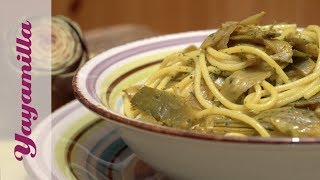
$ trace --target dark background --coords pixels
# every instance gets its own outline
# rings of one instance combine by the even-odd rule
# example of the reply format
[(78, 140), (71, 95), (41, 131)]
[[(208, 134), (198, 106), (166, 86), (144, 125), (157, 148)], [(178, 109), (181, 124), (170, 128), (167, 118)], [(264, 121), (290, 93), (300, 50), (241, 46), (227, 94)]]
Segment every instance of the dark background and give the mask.
[(295, 22), (302, 27), (309, 24), (320, 24), (319, 11), (320, 1), (316, 0), (52, 0), (52, 14), (57, 15), (59, 14), (67, 16), (78, 22), (84, 31), (90, 30), (100, 27), (106, 27), (118, 24), (140, 24), (149, 26), (153, 30), (162, 34), (219, 27), (221, 23), (227, 20), (238, 20), (249, 15), (262, 11), (268, 12), (263, 23), (272, 23), (276, 21), (281, 22)]

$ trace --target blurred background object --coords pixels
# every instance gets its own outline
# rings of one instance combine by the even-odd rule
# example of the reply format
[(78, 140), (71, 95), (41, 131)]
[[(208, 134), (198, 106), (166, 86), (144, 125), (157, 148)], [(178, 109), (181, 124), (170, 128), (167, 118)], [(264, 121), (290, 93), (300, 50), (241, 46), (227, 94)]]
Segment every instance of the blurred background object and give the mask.
[(119, 24), (139, 24), (148, 26), (152, 29), (162, 34), (219, 27), (221, 23), (227, 20), (238, 20), (263, 10), (268, 13), (264, 19), (264, 23), (273, 23), (275, 20), (283, 22), (293, 22), (298, 24), (298, 26), (304, 26), (310, 24), (320, 24), (320, 20), (316, 14), (320, 5), (320, 1), (316, 0), (225, 0), (89, 0), (53, 0), (52, 11), (53, 15), (61, 14), (71, 18), (80, 24), (84, 31), (86, 31), (97, 28)]
[[(52, 67), (59, 65), (56, 71), (52, 70), (52, 111), (53, 111), (75, 98), (74, 97), (72, 86), (72, 80), (75, 73), (82, 65), (92, 57), (110, 48), (139, 39), (149, 37), (155, 35), (149, 28), (139, 25), (133, 25), (129, 24), (117, 25), (105, 28), (98, 28), (87, 32), (83, 38), (82, 33), (79, 26), (71, 20), (63, 16), (56, 16), (52, 19), (67, 19), (68, 23), (72, 28), (61, 27), (57, 28), (57, 23), (52, 22), (52, 37), (54, 37), (52, 41), (52, 55), (56, 55), (51, 57), (52, 62), (60, 62), (58, 63), (52, 63)], [(70, 37), (66, 39), (62, 37), (66, 37), (67, 30), (77, 30), (78, 42), (76, 42), (75, 39)], [(82, 47), (76, 51), (72, 47), (72, 42), (75, 41), (74, 43)], [(79, 57), (69, 56), (75, 54), (82, 55)], [(70, 64), (73, 60), (75, 63)], [(61, 72), (57, 72), (60, 68)], [(61, 30), (59, 32), (55, 29)], [(69, 66), (65, 65), (69, 63)]]
[[(89, 58), (87, 47), (84, 41), (82, 32), (80, 28), (77, 23), (68, 18), (64, 16), (53, 16), (51, 20), (51, 71), (52, 79), (51, 84), (52, 106), (52, 110), (54, 110), (68, 102), (73, 99), (72, 79), (74, 75), (78, 68), (82, 66)], [(42, 48), (44, 43), (38, 43), (42, 41), (36, 41), (36, 44), (39, 50), (45, 51), (46, 49)], [(46, 58), (44, 56), (43, 58), (41, 53), (37, 56), (36, 60), (40, 61)], [(41, 27), (39, 28), (41, 32)]]

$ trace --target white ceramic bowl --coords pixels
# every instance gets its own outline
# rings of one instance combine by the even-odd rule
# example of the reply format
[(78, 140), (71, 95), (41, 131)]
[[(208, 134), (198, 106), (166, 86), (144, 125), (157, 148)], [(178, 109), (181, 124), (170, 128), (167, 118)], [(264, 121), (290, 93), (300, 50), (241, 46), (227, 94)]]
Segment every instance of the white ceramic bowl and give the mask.
[(125, 117), (122, 112), (122, 90), (132, 85), (141, 83), (156, 70), (161, 59), (173, 52), (192, 44), (198, 45), (213, 30), (182, 33), (157, 37), (132, 43), (109, 50), (92, 59), (79, 70), (74, 79), (73, 84), (76, 96), (81, 103), (107, 120), (116, 125), (121, 136), (133, 151), (145, 161), (160, 171), (175, 179), (221, 179), (225, 180), (232, 179), (243, 180), (254, 179), (264, 180), (277, 179), (284, 180), (288, 179), (293, 180), (310, 179), (314, 180), (320, 178), (320, 138), (271, 138), (249, 137), (228, 137), (210, 134), (205, 134), (181, 130), (150, 124)]

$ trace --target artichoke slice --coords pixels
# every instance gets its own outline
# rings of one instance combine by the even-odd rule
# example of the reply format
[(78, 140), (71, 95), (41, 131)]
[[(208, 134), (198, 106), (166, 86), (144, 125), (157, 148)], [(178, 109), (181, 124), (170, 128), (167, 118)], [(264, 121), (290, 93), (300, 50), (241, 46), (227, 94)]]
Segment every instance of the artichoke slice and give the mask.
[(272, 55), (271, 56), (274, 60), (282, 62), (292, 63), (292, 56), (293, 54), (292, 47), (289, 43), (285, 41), (279, 40), (273, 39), (275, 40), (264, 40), (264, 44), (266, 45), (266, 48), (271, 50), (271, 51), (275, 53)]
[(237, 102), (235, 101), (244, 93), (256, 84), (257, 84), (261, 82), (272, 75), (270, 71), (260, 71), (262, 70), (252, 68), (245, 71), (237, 71), (225, 79), (225, 80), (220, 91), (226, 98), (233, 102)]
[(152, 116), (152, 117), (168, 126), (183, 129), (187, 129), (191, 127), (192, 123), (195, 118), (195, 114), (193, 109), (191, 107), (189, 102), (186, 98), (161, 90), (144, 86), (136, 93), (130, 101), (134, 108), (136, 108), (143, 112)]
[(313, 111), (305, 109), (301, 109), (293, 107), (284, 107), (267, 110), (262, 112), (254, 118), (261, 122), (269, 122), (277, 129), (282, 133), (288, 136), (295, 137), (320, 137), (320, 120)]
[(240, 21), (240, 24), (245, 25), (258, 25), (263, 17), (264, 17), (266, 13), (263, 11), (259, 13), (248, 17)]
[(211, 34), (205, 39), (201, 45), (202, 50), (203, 49), (205, 49), (208, 47), (213, 47), (213, 48), (218, 50), (227, 48), (227, 45), (229, 41), (230, 36), (233, 32), (238, 26), (238, 23), (236, 22), (228, 22), (222, 26), (218, 31), (212, 34)]
[(319, 104), (320, 106), (320, 92), (318, 92), (318, 93), (311, 97), (312, 98), (307, 99), (301, 98), (300, 100), (290, 103), (290, 105), (292, 105), (296, 107), (301, 107), (308, 108), (312, 110), (314, 110), (318, 107), (320, 107)]

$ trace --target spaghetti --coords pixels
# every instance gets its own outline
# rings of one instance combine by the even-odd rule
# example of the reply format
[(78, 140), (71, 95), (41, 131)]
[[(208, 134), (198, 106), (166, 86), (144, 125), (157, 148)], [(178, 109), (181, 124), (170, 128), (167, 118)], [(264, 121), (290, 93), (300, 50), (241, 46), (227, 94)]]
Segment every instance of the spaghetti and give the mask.
[[(264, 12), (256, 15), (239, 22), (227, 22), (215, 33), (207, 37), (199, 48), (192, 46), (181, 52), (172, 54), (164, 59), (159, 70), (147, 80), (144, 87), (125, 90), (124, 101), (124, 111), (127, 116), (158, 123), (167, 126), (209, 133), (223, 134), (229, 136), (237, 136), (258, 135), (263, 137), (278, 136), (320, 136), (320, 124), (319, 115), (315, 109), (319, 109), (320, 100), (316, 101), (308, 101), (319, 94), (320, 88), (320, 53), (319, 49), (320, 37), (320, 27), (312, 24), (300, 32), (294, 24), (278, 24), (262, 26), (257, 25)], [(295, 102), (302, 101), (307, 101), (305, 107), (295, 106)], [(313, 70), (306, 72), (307, 68)], [(134, 92), (130, 95), (127, 91)]]

